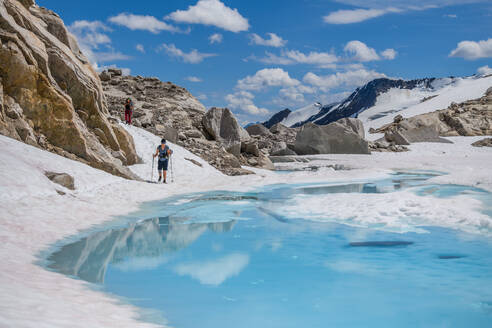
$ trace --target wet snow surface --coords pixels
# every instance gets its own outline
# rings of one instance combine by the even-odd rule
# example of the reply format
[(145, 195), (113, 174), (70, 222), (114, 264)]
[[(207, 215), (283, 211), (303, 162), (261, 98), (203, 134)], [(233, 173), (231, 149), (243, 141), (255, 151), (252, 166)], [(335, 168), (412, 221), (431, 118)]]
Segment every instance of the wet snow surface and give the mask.
[(174, 327), (397, 327), (435, 326), (486, 327), (491, 321), (492, 283), (491, 194), (480, 189), (456, 185), (436, 185), (428, 181), (435, 173), (398, 173), (386, 179), (335, 184), (277, 184), (246, 192), (215, 191), (177, 196), (144, 204), (139, 211), (118, 220), (113, 226), (94, 229), (58, 245), (47, 261), (48, 268), (89, 282), (141, 308), (143, 320), (162, 323), (163, 317)]

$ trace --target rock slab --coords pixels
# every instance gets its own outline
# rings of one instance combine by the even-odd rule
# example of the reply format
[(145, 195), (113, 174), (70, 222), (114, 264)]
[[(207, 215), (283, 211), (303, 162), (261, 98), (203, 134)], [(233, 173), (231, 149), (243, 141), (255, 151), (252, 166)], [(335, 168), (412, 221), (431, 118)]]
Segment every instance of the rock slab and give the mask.
[[(295, 152), (300, 155), (321, 154), (370, 154), (368, 142), (362, 138), (359, 133), (354, 130), (354, 126), (358, 126), (360, 122), (352, 122), (359, 119), (342, 120), (321, 126), (312, 123), (308, 123), (301, 127), (297, 135), (294, 147)], [(346, 123), (351, 121), (351, 125)]]
[(45, 171), (45, 176), (53, 182), (58, 184), (66, 188), (71, 190), (75, 190), (74, 179), (72, 176), (66, 173), (46, 172)]
[(213, 140), (219, 141), (227, 151), (236, 156), (239, 156), (241, 152), (241, 142), (250, 140), (248, 132), (241, 127), (232, 113), (229, 109), (213, 107), (203, 116), (202, 122), (205, 129)]

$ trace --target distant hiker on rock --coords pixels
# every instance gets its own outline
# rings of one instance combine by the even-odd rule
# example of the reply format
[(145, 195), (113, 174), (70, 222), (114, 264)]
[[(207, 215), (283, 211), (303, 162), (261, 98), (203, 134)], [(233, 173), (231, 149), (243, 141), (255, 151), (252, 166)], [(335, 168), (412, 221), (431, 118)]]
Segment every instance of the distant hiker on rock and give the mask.
[(127, 98), (125, 104), (125, 122), (130, 125), (132, 124), (132, 120), (133, 104), (131, 99), (129, 98)]
[(166, 183), (166, 178), (168, 167), (169, 159), (173, 152), (166, 144), (166, 140), (162, 138), (161, 143), (162, 144), (158, 146), (156, 151), (154, 155), (153, 156), (154, 158), (158, 156), (158, 169), (159, 175), (158, 182), (160, 182), (162, 178), (162, 170), (163, 172), (163, 183)]

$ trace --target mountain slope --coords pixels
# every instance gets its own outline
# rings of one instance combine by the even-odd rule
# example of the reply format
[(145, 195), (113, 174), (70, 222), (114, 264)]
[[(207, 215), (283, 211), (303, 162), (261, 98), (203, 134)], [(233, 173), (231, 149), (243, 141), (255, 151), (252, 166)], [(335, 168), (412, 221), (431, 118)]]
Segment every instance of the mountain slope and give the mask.
[(298, 127), (308, 122), (312, 122), (321, 125), (325, 125), (345, 117), (359, 117), (364, 123), (366, 127), (376, 127), (391, 122), (396, 113), (400, 113), (404, 115), (415, 115), (448, 107), (453, 102), (460, 102), (477, 98), (483, 95), (488, 86), (492, 85), (492, 76), (478, 77), (474, 76), (462, 78), (429, 78), (406, 81), (383, 78), (374, 80), (357, 89), (348, 97), (339, 103), (320, 106), (317, 111), (310, 112), (311, 116), (306, 115), (310, 106), (282, 115), (281, 123), (288, 126)]
[(433, 89), (432, 83), (436, 80), (434, 78), (428, 79), (421, 79), (408, 81), (400, 80), (395, 80), (384, 78), (376, 79), (368, 83), (364, 86), (355, 90), (351, 95), (330, 111), (325, 115), (314, 121), (315, 124), (325, 125), (345, 117), (356, 117), (361, 112), (375, 105), (376, 102), (379, 96), (387, 92), (391, 89), (409, 90), (420, 89)]
[(299, 122), (303, 122), (309, 120), (309, 118), (316, 114), (320, 112), (321, 105), (320, 103), (316, 103), (304, 107), (293, 112), (292, 112), (286, 117), (281, 121), (282, 124), (289, 127), (294, 125)]
[(366, 132), (371, 128), (378, 128), (385, 124), (391, 123), (394, 117), (399, 114), (406, 118), (447, 108), (453, 103), (459, 103), (482, 97), (488, 88), (492, 87), (492, 76), (486, 76), (484, 77), (469, 77), (463, 78), (443, 79), (436, 80), (434, 84), (440, 83), (435, 89), (429, 90), (412, 90), (407, 93), (403, 93), (402, 90), (394, 89), (378, 98), (375, 105), (361, 113), (358, 118), (363, 121)]
[(274, 125), (281, 122), (289, 116), (292, 111), (289, 109), (287, 108), (283, 110), (279, 112), (278, 112), (272, 116), (269, 120), (264, 122), (263, 125), (269, 129), (270, 128)]

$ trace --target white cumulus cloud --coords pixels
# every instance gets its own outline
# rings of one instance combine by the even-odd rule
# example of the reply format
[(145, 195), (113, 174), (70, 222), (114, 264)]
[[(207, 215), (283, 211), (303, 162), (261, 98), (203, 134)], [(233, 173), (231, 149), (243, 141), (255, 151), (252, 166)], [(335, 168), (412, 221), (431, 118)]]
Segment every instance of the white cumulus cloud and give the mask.
[(270, 87), (277, 86), (287, 87), (296, 86), (300, 84), (299, 80), (294, 79), (289, 76), (289, 73), (280, 68), (265, 68), (267, 69), (262, 69), (256, 72), (254, 75), (245, 77), (237, 82), (237, 88), (241, 90), (260, 90), (266, 87)]
[(68, 28), (69, 30), (77, 39), (80, 49), (97, 70), (100, 63), (114, 61), (127, 60), (132, 58), (114, 49), (111, 44), (112, 42), (108, 34), (112, 30), (103, 23), (99, 21), (94, 21), (80, 20), (72, 23)]
[(97, 61), (102, 62), (118, 61), (127, 60), (131, 59), (131, 57), (120, 52), (114, 51), (108, 51), (106, 52), (99, 52), (95, 53)]
[(215, 34), (210, 35), (208, 39), (211, 45), (212, 44), (217, 43), (221, 43), (223, 41), (223, 37), (222, 34), (218, 33), (213, 33)]
[(268, 38), (263, 38), (257, 34), (254, 33), (250, 35), (251, 43), (257, 45), (267, 46), (274, 47), (284, 47), (287, 42), (287, 40), (285, 40), (279, 36), (274, 33), (267, 33)]
[(316, 92), (315, 88), (308, 86), (300, 84), (301, 85), (291, 87), (283, 88), (279, 90), (279, 96), (281, 100), (274, 100), (275, 103), (288, 103), (303, 104), (306, 102), (305, 98), (305, 94), (313, 94)]
[(136, 50), (142, 53), (145, 53), (145, 49), (143, 45), (141, 44), (137, 44), (136, 46)]
[(201, 284), (208, 285), (218, 286), (231, 277), (238, 275), (249, 263), (249, 255), (238, 253), (229, 255), (213, 260), (201, 262), (196, 262), (179, 264), (173, 269), (177, 274), (190, 276), (192, 278), (198, 280)]
[(372, 8), (384, 8), (390, 5), (394, 7), (403, 8), (416, 9), (417, 8), (422, 9), (456, 5), (468, 4), (481, 2), (485, 2), (488, 0), (414, 0), (410, 1), (406, 0), (334, 0), (337, 2), (352, 6)]
[(458, 43), (457, 48), (451, 51), (448, 57), (461, 57), (468, 60), (473, 60), (481, 58), (488, 58), (492, 57), (492, 37), (487, 40), (482, 40), (477, 42), (475, 41), (462, 41)]
[(491, 75), (492, 73), (492, 68), (487, 65), (480, 67), (477, 69), (477, 73), (480, 75), (484, 76), (487, 75)]
[(231, 9), (218, 0), (199, 0), (195, 5), (189, 6), (187, 10), (177, 10), (166, 17), (178, 23), (201, 24), (214, 26), (228, 31), (235, 32), (247, 31), (249, 28), (248, 20), (239, 13), (237, 9)]
[(344, 46), (344, 51), (352, 55), (352, 59), (363, 62), (378, 60), (381, 59), (374, 49), (369, 47), (364, 43), (358, 40), (354, 40), (347, 43), (345, 47)]
[(317, 52), (313, 51), (306, 54), (296, 50), (291, 50), (289, 51), (285, 51), (283, 54), (285, 57), (290, 59), (297, 63), (317, 65), (325, 65), (334, 63), (338, 61), (337, 56), (331, 53), (323, 52)]
[(185, 78), (186, 80), (191, 82), (198, 83), (204, 81), (200, 78), (195, 76), (189, 76)]
[(393, 49), (389, 48), (381, 52), (381, 56), (386, 59), (388, 60), (392, 60), (396, 58), (398, 52)]
[(379, 9), (362, 9), (344, 10), (340, 10), (332, 12), (327, 15), (323, 17), (324, 22), (331, 24), (347, 24), (356, 23), (381, 16), (390, 13), (400, 12), (401, 10), (395, 8), (389, 7), (391, 8)]
[(303, 77), (303, 81), (306, 83), (316, 87), (325, 92), (331, 89), (342, 87), (357, 87), (363, 85), (372, 80), (377, 78), (386, 77), (386, 74), (379, 73), (373, 70), (362, 69), (353, 70), (344, 72), (336, 72), (338, 73), (323, 76), (319, 76), (311, 72), (309, 72)]
[(256, 106), (253, 101), (255, 97), (253, 94), (247, 91), (239, 91), (232, 94), (228, 94), (225, 98), (228, 103), (228, 107), (235, 109), (239, 109), (250, 114), (257, 115), (265, 115), (269, 113), (267, 109)]
[(159, 48), (159, 50), (163, 50), (170, 56), (178, 58), (182, 60), (186, 63), (197, 64), (201, 62), (206, 58), (216, 56), (216, 54), (208, 53), (201, 53), (194, 49), (187, 53), (178, 48), (173, 44), (162, 44)]
[(138, 15), (126, 13), (121, 13), (117, 15), (111, 17), (107, 20), (117, 25), (124, 26), (132, 30), (144, 30), (156, 34), (162, 31), (179, 32), (179, 29), (158, 19), (153, 16), (147, 15)]
[(286, 65), (299, 64), (303, 64), (316, 65), (325, 68), (332, 68), (331, 66), (339, 60), (339, 59), (335, 54), (327, 52), (320, 52), (312, 51), (308, 53), (304, 53), (297, 50), (285, 50), (278, 55), (266, 51), (266, 57), (259, 58), (254, 57), (252, 58), (267, 64)]

